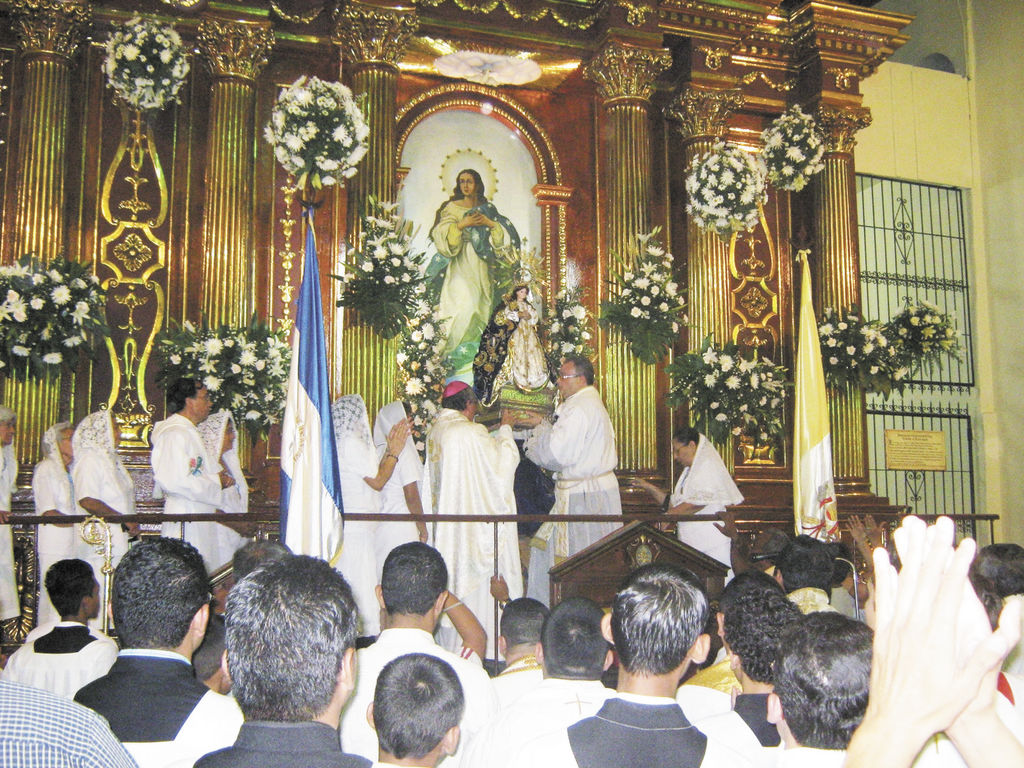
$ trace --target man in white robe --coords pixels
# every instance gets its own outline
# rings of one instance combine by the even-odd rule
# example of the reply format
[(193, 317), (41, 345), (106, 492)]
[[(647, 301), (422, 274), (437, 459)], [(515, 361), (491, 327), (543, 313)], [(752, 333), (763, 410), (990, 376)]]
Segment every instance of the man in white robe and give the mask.
[(16, 425), (16, 413), (9, 408), (0, 405), (0, 618), (8, 619), (20, 616), (20, 604), (17, 592), (13, 553), (13, 541), (9, 519), (11, 508), (11, 496), (16, 487), (18, 466), (13, 444)]
[(622, 511), (618, 482), (614, 472), (617, 462), (614, 434), (610, 418), (595, 387), (593, 365), (584, 357), (568, 356), (561, 364), (557, 385), (562, 401), (550, 422), (534, 417), (534, 430), (525, 447), (527, 456), (538, 465), (556, 473), (555, 501), (551, 514), (600, 514), (609, 516), (609, 522), (567, 523), (544, 523), (532, 541), (527, 595), (546, 604), (550, 602), (548, 570), (559, 562), (589, 546), (621, 526), (618, 517)]
[[(473, 423), (479, 405), (472, 389), (463, 382), (453, 381), (445, 390), (441, 411), (430, 429), (427, 440), (427, 459), (434, 514), (514, 515), (516, 511), (513, 484), (519, 454), (511, 429), (515, 414), (503, 411), (501, 426), (491, 435), (483, 425)], [(446, 562), (449, 572), (449, 587), (478, 618), (486, 631), (488, 653), (492, 648), (498, 631), (494, 618), (494, 600), (490, 592), (491, 577), (501, 575), (507, 584), (510, 598), (522, 597), (522, 577), (516, 523), (497, 523), (497, 569), (495, 573), (494, 524), (484, 522), (438, 523), (434, 524), (434, 543)], [(461, 644), (452, 632), (445, 631), (442, 636), (446, 646), (455, 651)]]
[[(197, 426), (209, 416), (211, 406), (207, 389), (200, 382), (189, 379), (180, 379), (169, 386), (166, 393), (168, 411), (172, 414), (153, 428), (151, 463), (154, 474), (154, 498), (165, 498), (164, 513), (169, 514), (190, 514), (213, 513), (224, 507), (222, 490), (236, 484), (228, 470), (217, 471), (218, 465), (210, 460)], [(219, 539), (216, 522), (183, 523), (165, 522), (162, 527), (162, 535), (174, 538), (179, 536), (179, 525), (183, 525), (185, 538), (202, 553), (208, 572), (212, 572), (225, 563), (216, 562)]]

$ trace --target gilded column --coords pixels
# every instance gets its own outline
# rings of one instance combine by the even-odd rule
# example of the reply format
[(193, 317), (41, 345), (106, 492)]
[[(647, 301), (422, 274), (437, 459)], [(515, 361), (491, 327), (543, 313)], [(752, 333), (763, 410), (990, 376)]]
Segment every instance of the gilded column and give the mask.
[[(349, 183), (349, 236), (358, 239), (360, 214), (368, 197), (383, 201), (394, 201), (396, 189), (395, 137), (398, 66), (410, 39), (419, 25), (415, 6), (399, 4), (375, 5), (352, 2), (345, 5), (336, 15), (332, 39), (338, 47), (342, 60), (352, 67), (352, 92), (364, 98), (363, 106), (370, 131), (368, 150), (356, 174)], [(338, 363), (334, 379), (339, 392), (362, 392), (371, 417), (385, 404), (394, 399), (397, 374), (395, 355), (397, 341), (385, 341), (351, 314), (345, 322), (336, 324), (336, 329), (345, 326), (335, 337), (335, 359)], [(331, 281), (332, 303), (337, 301), (338, 281)]]
[[(859, 264), (853, 152), (856, 132), (871, 123), (870, 110), (861, 107), (841, 108), (821, 104), (816, 118), (826, 138), (825, 169), (815, 178), (814, 187), (818, 269), (815, 288), (821, 306), (846, 307), (860, 303)], [(831, 392), (829, 404), (835, 478), (837, 491), (843, 494), (869, 494), (865, 402), (863, 391), (848, 386)]]
[[(649, 209), (651, 186), (651, 137), (649, 119), (650, 98), (654, 80), (672, 64), (671, 54), (665, 49), (644, 47), (613, 41), (606, 44), (585, 67), (584, 75), (595, 83), (602, 102), (608, 168), (604, 173), (607, 203), (604, 222), (610, 265), (613, 255), (626, 255), (635, 242), (634, 236), (650, 229)], [(616, 434), (620, 468), (628, 471), (655, 467), (657, 463), (656, 436), (657, 407), (656, 366), (642, 364), (630, 353), (626, 344), (617, 341), (606, 346), (602, 379), (602, 391)]]
[[(23, 98), (19, 114), (17, 155), (15, 161), (14, 229), (12, 251), (4, 260), (11, 261), (32, 252), (47, 263), (65, 250), (65, 176), (72, 59), (80, 44), (82, 33), (91, 19), (91, 10), (85, 2), (64, 2), (60, 0), (16, 0), (11, 4), (22, 65)], [(4, 401), (18, 413), (16, 452), (23, 466), (37, 460), (42, 432), (58, 419), (59, 381), (10, 380), (5, 383)]]
[(248, 323), (255, 306), (253, 271), (253, 197), (255, 141), (255, 80), (266, 64), (268, 54), (274, 43), (274, 34), (268, 23), (230, 21), (209, 17), (200, 22), (197, 41), (213, 80), (205, 176), (206, 199), (203, 224), (204, 282), (202, 293), (202, 312), (211, 325), (227, 324), (236, 326)]
[[(688, 218), (687, 229), (688, 317), (691, 323), (688, 346), (691, 351), (699, 350), (705, 337), (710, 334), (718, 344), (723, 344), (731, 339), (732, 328), (729, 265), (729, 245), (714, 233), (701, 228)], [(710, 150), (726, 133), (730, 116), (744, 105), (742, 90), (711, 90), (689, 84), (677, 95), (667, 109), (667, 116), (678, 122), (676, 126), (683, 138), (685, 168), (689, 168), (694, 159)]]

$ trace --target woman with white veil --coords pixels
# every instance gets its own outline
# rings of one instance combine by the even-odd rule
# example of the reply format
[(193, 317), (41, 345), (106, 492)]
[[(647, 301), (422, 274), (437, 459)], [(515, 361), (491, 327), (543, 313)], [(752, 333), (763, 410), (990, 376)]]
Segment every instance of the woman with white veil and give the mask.
[[(77, 514), (70, 473), (73, 453), (71, 443), (74, 430), (70, 422), (60, 422), (48, 428), (42, 438), (43, 459), (37, 464), (33, 472), (32, 485), (36, 514), (47, 517), (57, 517)], [(37, 531), (38, 570), (40, 587), (38, 598), (37, 626), (59, 620), (59, 616), (42, 587), (48, 567), (59, 560), (76, 556), (77, 529), (73, 523), (39, 525)]]
[[(384, 455), (379, 458), (372, 438), (366, 407), (360, 394), (342, 396), (332, 406), (332, 416), (338, 449), (339, 469), (344, 513), (380, 513), (380, 492), (393, 473), (403, 446), (411, 433), (407, 418), (400, 421), (389, 431)], [(345, 520), (342, 550), (337, 566), (350, 585), (362, 620), (361, 635), (377, 635), (380, 629), (380, 610), (375, 593), (378, 577), (374, 541), (377, 522)]]
[[(226, 513), (247, 513), (249, 490), (240, 462), (237, 449), (237, 430), (234, 419), (230, 411), (223, 409), (212, 414), (197, 425), (205, 450), (207, 465), (217, 472), (227, 470), (236, 483), (222, 490), (220, 510)], [(231, 561), (236, 550), (246, 543), (247, 539), (225, 524), (216, 522), (193, 523), (193, 535), (204, 544), (202, 553), (206, 563), (215, 569)]]
[[(424, 467), (410, 434), (402, 447), (392, 474), (380, 492), (380, 511), (385, 514), (406, 515), (410, 514), (422, 516), (425, 505), (422, 498)], [(375, 534), (375, 549), (378, 583), (382, 574), (383, 562), (392, 549), (404, 543), (415, 541), (427, 542), (428, 534), (426, 523), (419, 521), (396, 521), (378, 524)], [(404, 404), (398, 400), (384, 406), (378, 413), (373, 430), (373, 439), (380, 459), (384, 458), (388, 450), (388, 435), (395, 426), (408, 418)]]
[[(138, 524), (133, 523), (123, 526), (115, 519), (121, 515), (132, 515), (135, 511), (135, 487), (117, 452), (120, 437), (115, 429), (111, 412), (106, 409), (89, 414), (84, 418), (75, 430), (72, 440), (74, 460), (72, 467), (72, 482), (78, 514), (95, 515), (107, 520), (111, 538), (112, 565), (116, 566), (128, 548), (128, 535), (125, 528), (134, 536), (138, 531)], [(79, 540), (80, 557), (91, 564), (101, 587), (101, 596), (105, 587), (102, 570), (103, 553)]]

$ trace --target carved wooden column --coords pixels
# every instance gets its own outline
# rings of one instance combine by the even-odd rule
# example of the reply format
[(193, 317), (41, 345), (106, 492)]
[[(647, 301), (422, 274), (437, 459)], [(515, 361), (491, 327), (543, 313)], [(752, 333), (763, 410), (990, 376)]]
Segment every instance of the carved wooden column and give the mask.
[[(18, 117), (18, 142), (15, 166), (14, 232), (12, 246), (4, 261), (9, 263), (28, 253), (33, 253), (47, 263), (65, 250), (65, 182), (72, 61), (91, 16), (91, 10), (85, 2), (62, 2), (58, 0), (15, 0), (12, 5), (21, 63), (23, 98)], [(9, 379), (5, 382), (4, 401), (19, 415), (15, 447), (19, 462), (24, 466), (38, 459), (41, 434), (59, 418), (59, 378), (41, 381)]]
[[(338, 47), (342, 60), (352, 67), (352, 84), (354, 93), (365, 98), (364, 109), (370, 131), (368, 150), (356, 174), (349, 183), (348, 231), (352, 240), (358, 238), (360, 213), (368, 196), (387, 202), (394, 201), (396, 190), (395, 136), (398, 65), (412, 36), (418, 27), (418, 18), (414, 6), (400, 3), (378, 4), (350, 2), (336, 16), (332, 39)], [(338, 363), (334, 380), (340, 393), (359, 392), (363, 394), (371, 419), (384, 404), (394, 399), (397, 374), (395, 355), (397, 341), (385, 341), (349, 311), (344, 322), (334, 326), (343, 329), (334, 340), (334, 358)], [(331, 281), (331, 304), (337, 301), (338, 282)]]
[[(841, 108), (821, 103), (816, 117), (826, 139), (825, 168), (814, 180), (817, 268), (815, 291), (822, 307), (847, 308), (855, 304), (860, 306), (859, 262), (853, 150), (856, 132), (868, 126), (871, 121), (869, 109), (859, 107)], [(868, 475), (865, 400), (862, 389), (846, 386), (838, 390), (832, 390), (829, 405), (836, 492), (845, 495), (865, 495), (870, 493)]]
[[(723, 344), (731, 339), (732, 327), (728, 244), (714, 233), (699, 227), (688, 216), (687, 227), (687, 262), (688, 284), (687, 313), (692, 326), (689, 330), (688, 350), (699, 350), (705, 337), (710, 334), (718, 344)], [(744, 98), (741, 89), (713, 90), (688, 84), (675, 97), (667, 110), (667, 115), (674, 120), (683, 140), (685, 168), (689, 168), (694, 159), (710, 150), (726, 133), (731, 115), (743, 106)]]
[(197, 39), (204, 60), (213, 78), (205, 179), (206, 199), (203, 225), (204, 281), (202, 293), (202, 311), (210, 325), (228, 324), (236, 326), (248, 323), (255, 307), (253, 269), (253, 205), (256, 79), (266, 63), (275, 38), (269, 23), (230, 21), (209, 17), (200, 22)]
[[(650, 229), (649, 209), (651, 186), (651, 138), (649, 110), (653, 83), (657, 76), (671, 66), (671, 55), (666, 49), (646, 47), (612, 40), (604, 45), (586, 66), (583, 74), (595, 83), (602, 100), (606, 164), (601, 182), (606, 198), (604, 227), (608, 252), (600, 276), (605, 277), (613, 255), (625, 256), (635, 241), (634, 236)], [(630, 353), (626, 344), (616, 341), (606, 346), (600, 387), (615, 429), (620, 469), (629, 470), (656, 467), (657, 366), (642, 364)]]

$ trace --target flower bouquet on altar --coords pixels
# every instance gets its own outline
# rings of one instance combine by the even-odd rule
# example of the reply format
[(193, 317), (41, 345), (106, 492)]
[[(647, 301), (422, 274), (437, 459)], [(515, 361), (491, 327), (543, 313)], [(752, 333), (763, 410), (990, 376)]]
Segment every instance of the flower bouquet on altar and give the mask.
[(683, 305), (672, 272), (672, 255), (662, 247), (656, 237), (660, 227), (647, 234), (637, 235), (638, 245), (629, 261), (620, 260), (618, 271), (610, 282), (616, 287), (609, 299), (602, 302), (599, 322), (603, 328), (616, 328), (628, 344), (633, 355), (646, 364), (655, 364), (668, 353), (679, 332), (680, 324), (686, 322)]
[(894, 389), (902, 393), (909, 368), (902, 364), (898, 344), (891, 343), (880, 322), (866, 320), (855, 306), (842, 313), (830, 307), (825, 309), (818, 327), (822, 362), (826, 383), (833, 387), (852, 385), (871, 393), (876, 393), (888, 397)]
[(426, 433), (437, 414), (449, 369), (444, 360), (444, 349), (447, 336), (445, 319), (437, 317), (437, 297), (432, 295), (422, 280), (414, 284), (415, 299), (412, 303), (411, 315), (402, 329), (396, 360), (399, 371), (397, 398), (408, 402), (413, 425), (413, 437), (417, 450), (424, 455)]
[(568, 355), (574, 355), (592, 358), (594, 352), (590, 342), (592, 338), (590, 313), (582, 302), (582, 289), (579, 283), (578, 269), (573, 262), (569, 262), (566, 282), (561, 291), (555, 296), (554, 307), (546, 327), (548, 362), (555, 370), (559, 366), (561, 359)]
[(231, 411), (236, 423), (245, 427), (253, 438), (265, 437), (272, 425), (280, 421), (284, 408), (291, 351), (285, 330), (272, 331), (267, 324), (254, 317), (248, 326), (239, 328), (224, 326), (213, 329), (186, 321), (176, 330), (169, 329), (158, 336), (156, 350), (162, 362), (156, 379), (163, 387), (180, 378), (191, 378), (201, 381), (208, 391), (213, 412), (223, 408)]
[(925, 301), (914, 304), (910, 304), (884, 326), (884, 331), (891, 344), (896, 345), (899, 362), (913, 373), (926, 363), (938, 362), (947, 354), (959, 359), (961, 350), (955, 318), (944, 312), (936, 305)]
[(145, 111), (163, 109), (168, 103), (178, 100), (178, 93), (190, 68), (185, 48), (180, 37), (173, 27), (136, 16), (124, 24), (117, 27), (105, 44), (106, 55), (104, 67), (108, 85), (113, 88), (123, 101), (134, 109)]
[(804, 188), (812, 176), (824, 169), (823, 159), (825, 143), (813, 118), (802, 111), (799, 106), (793, 106), (774, 121), (761, 135), (764, 146), (762, 154), (769, 182), (777, 188), (789, 191), (798, 191)]
[(105, 319), (106, 291), (85, 264), (63, 258), (54, 259), (46, 266), (30, 256), (26, 256), (13, 265), (0, 267), (0, 373), (22, 377), (31, 376), (42, 378), (52, 374), (59, 374), (63, 365), (75, 366), (82, 351), (92, 357), (92, 339), (109, 334)]
[(391, 339), (399, 334), (413, 315), (418, 286), (424, 271), (423, 254), (412, 254), (409, 227), (397, 214), (397, 205), (375, 201), (372, 197), (367, 199), (367, 213), (363, 216), (359, 248), (352, 253), (351, 264), (343, 275), (331, 275), (343, 282), (343, 291), (336, 304), (354, 309), (362, 320), (384, 339)]
[(787, 376), (786, 368), (756, 356), (752, 359), (745, 358), (736, 344), (730, 343), (719, 348), (709, 335), (703, 342), (702, 350), (678, 356), (665, 368), (671, 379), (671, 389), (665, 400), (674, 407), (686, 405), (696, 428), (716, 442), (722, 443), (730, 436), (748, 435), (759, 446), (778, 439), (783, 430), (782, 418)]
[(336, 184), (342, 179), (351, 178), (356, 172), (356, 167), (367, 151), (368, 127), (359, 105), (349, 89), (340, 83), (303, 76), (281, 90), (264, 133), (266, 140), (273, 146), (276, 159), (287, 171), (297, 177), (300, 188), (309, 184), (316, 189)]
[(718, 141), (710, 151), (694, 159), (685, 182), (687, 196), (686, 211), (698, 226), (714, 232), (727, 242), (735, 232), (751, 230), (760, 220), (760, 207), (766, 199), (765, 167), (761, 157)]

